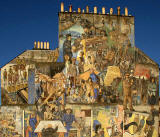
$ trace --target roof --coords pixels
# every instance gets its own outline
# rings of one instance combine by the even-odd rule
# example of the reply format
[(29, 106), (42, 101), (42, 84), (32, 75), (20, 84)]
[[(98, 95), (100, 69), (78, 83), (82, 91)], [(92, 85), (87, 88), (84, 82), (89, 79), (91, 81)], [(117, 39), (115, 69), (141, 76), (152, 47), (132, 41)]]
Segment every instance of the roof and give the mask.
[(146, 56), (146, 58), (147, 58), (153, 63), (158, 66), (159, 66), (159, 64), (153, 60), (146, 54), (140, 49), (136, 47), (135, 46), (135, 51), (139, 52), (141, 55)]
[(29, 50), (26, 50), (22, 52), (15, 57), (9, 61), (4, 65), (0, 68), (1, 69), (7, 65), (8, 64), (19, 56), (26, 52), (27, 51)]
[[(56, 50), (26, 50), (22, 52), (15, 57), (11, 60), (1, 67), (1, 69), (7, 65), (8, 64), (15, 60), (17, 58), (21, 56), (23, 59), (23, 57), (27, 60), (31, 61), (35, 62), (33, 61), (38, 62), (46, 62), (44, 63), (49, 62), (55, 62), (55, 60), (54, 61), (51, 59), (54, 59), (53, 57), (55, 57), (56, 60), (56, 57), (59, 55), (55, 54), (55, 56), (51, 56), (50, 56), (51, 54), (50, 53), (56, 52)], [(49, 61), (48, 56), (45, 55), (49, 55), (50, 57), (50, 60)], [(26, 52), (31, 52), (29, 54)], [(48, 52), (47, 53), (47, 54), (44, 53)], [(49, 51), (49, 54), (48, 53)]]
[(113, 15), (107, 14), (97, 13), (89, 12), (91, 13), (86, 13), (80, 12), (82, 13), (74, 12), (58, 12), (58, 17), (60, 13), (61, 14), (83, 14), (84, 16), (84, 14), (88, 15), (86, 14), (91, 15), (97, 15), (110, 16), (124, 17), (135, 17), (131, 15), (126, 16), (122, 14), (123, 15), (111, 14)]

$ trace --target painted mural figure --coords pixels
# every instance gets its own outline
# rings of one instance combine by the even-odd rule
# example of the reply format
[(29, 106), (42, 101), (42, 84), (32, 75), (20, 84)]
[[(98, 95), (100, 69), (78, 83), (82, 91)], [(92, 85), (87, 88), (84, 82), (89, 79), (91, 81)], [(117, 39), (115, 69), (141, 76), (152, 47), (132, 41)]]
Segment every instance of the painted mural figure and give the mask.
[(55, 106), (55, 108), (53, 109), (55, 109), (53, 113), (53, 120), (61, 120), (61, 112), (58, 107), (59, 106)]
[(67, 131), (67, 133), (65, 133), (65, 137), (68, 137), (68, 134), (70, 130), (72, 127), (73, 123), (75, 123), (75, 117), (72, 113), (72, 109), (68, 108), (67, 107), (66, 112), (64, 115), (62, 120), (65, 127), (66, 127)]
[(81, 80), (81, 86), (79, 90), (79, 96), (81, 97), (81, 101), (82, 103), (85, 99), (85, 93), (87, 89), (86, 88), (86, 82), (83, 80)]
[(63, 71), (64, 75), (65, 73), (66, 78), (69, 78), (69, 69), (70, 63), (70, 59), (68, 55), (66, 55), (64, 56), (65, 62), (65, 67)]
[(17, 85), (19, 82), (19, 77), (17, 65), (16, 65), (12, 68), (14, 68), (13, 80), (15, 85)]
[(21, 83), (24, 83), (24, 81), (26, 78), (27, 74), (25, 72), (26, 67), (26, 63), (25, 58), (23, 58), (20, 63), (19, 65), (20, 71), (20, 77)]
[(76, 58), (77, 60), (77, 53), (78, 55), (77, 50), (77, 49), (75, 45), (73, 45), (71, 49), (72, 53), (72, 58)]
[(151, 105), (151, 111), (153, 111), (154, 107), (155, 103), (156, 105), (157, 97), (156, 99), (157, 86), (155, 82), (155, 79), (153, 78), (151, 78), (151, 81), (148, 85), (148, 104)]
[(92, 103), (95, 102), (95, 97), (94, 86), (91, 76), (88, 80), (87, 85), (86, 83), (87, 90), (86, 95), (88, 103)]
[(6, 68), (3, 73), (4, 86), (4, 88), (7, 84), (7, 73)]
[(125, 79), (123, 81), (123, 90), (124, 102), (123, 100), (124, 109), (127, 109), (127, 104), (129, 104), (129, 109), (132, 110), (133, 110), (132, 101), (132, 97), (131, 93), (132, 95), (131, 90), (131, 82), (129, 76), (129, 75), (127, 72), (125, 75)]
[(146, 104), (147, 102), (147, 95), (146, 97), (147, 93), (148, 87), (147, 81), (143, 78), (141, 82), (141, 85), (139, 86), (141, 89), (141, 100), (143, 104)]
[(37, 126), (39, 121), (38, 118), (38, 117), (34, 111), (33, 114), (30, 115), (29, 119), (29, 123), (28, 132), (26, 132), (26, 137), (38, 137), (38, 134), (34, 132)]
[(44, 120), (44, 117), (45, 105), (42, 105), (42, 98), (39, 98), (39, 99), (36, 105), (36, 113), (39, 119), (40, 120)]
[(84, 132), (85, 134), (84, 130), (85, 126), (84, 128), (85, 122), (84, 120), (81, 116), (80, 118), (75, 120), (77, 120), (77, 129), (78, 131), (77, 136), (79, 137), (83, 136)]
[(84, 59), (81, 57), (79, 57), (78, 60), (78, 66), (79, 72), (80, 74), (84, 72)]
[(27, 81), (27, 73), (26, 68), (23, 72), (24, 83), (25, 82)]
[(35, 97), (35, 101), (37, 102), (40, 97), (42, 93), (42, 88), (41, 83), (43, 82), (40, 82), (39, 78), (36, 77), (35, 80), (35, 92), (36, 90)]
[(91, 78), (94, 85), (94, 98), (97, 102), (97, 100), (99, 96), (99, 86), (98, 81), (99, 83), (98, 78), (99, 77), (95, 74), (93, 69), (91, 69), (90, 78)]
[(71, 34), (67, 34), (66, 37), (66, 39), (63, 44), (63, 56), (68, 55), (71, 60), (72, 56), (71, 45)]
[(11, 66), (10, 65), (8, 76), (8, 82), (9, 86), (11, 86), (13, 82), (13, 71)]
[(69, 73), (68, 71), (70, 79), (71, 84), (70, 82), (71, 86), (70, 84), (71, 88), (73, 85), (75, 88), (76, 82), (76, 76), (79, 74), (78, 67), (76, 64), (76, 58), (72, 58), (72, 64), (70, 64), (69, 69)]
[(53, 119), (53, 115), (51, 110), (49, 106), (45, 106), (45, 110), (46, 109), (44, 113), (44, 120), (49, 120)]
[(121, 79), (122, 78), (117, 78), (113, 80), (112, 85), (113, 89), (115, 92), (116, 96), (118, 100), (117, 99), (118, 103), (121, 103), (123, 99), (123, 84), (121, 83), (123, 83)]

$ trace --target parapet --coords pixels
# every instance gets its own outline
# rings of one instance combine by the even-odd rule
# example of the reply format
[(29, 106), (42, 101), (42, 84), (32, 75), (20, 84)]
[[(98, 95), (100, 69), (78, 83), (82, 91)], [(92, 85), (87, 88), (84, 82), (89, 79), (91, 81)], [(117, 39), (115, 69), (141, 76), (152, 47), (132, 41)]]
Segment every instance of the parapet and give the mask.
[(69, 10), (67, 11), (68, 10), (64, 10), (64, 4), (62, 1), (61, 4), (60, 13), (77, 13), (82, 14), (80, 13), (85, 14), (83, 13), (87, 14), (91, 14), (89, 13), (96, 14), (101, 14), (106, 15), (104, 14), (110, 15), (125, 16), (133, 16), (128, 14), (128, 9), (126, 6), (124, 9), (124, 14), (121, 14), (121, 9), (119, 5), (117, 8), (117, 13), (114, 13), (114, 9), (112, 8), (109, 9), (107, 14), (106, 9), (107, 8), (103, 7), (102, 8), (101, 12), (98, 13), (98, 10), (96, 6), (93, 8), (93, 12), (92, 13), (89, 9), (89, 7), (87, 4), (86, 9), (87, 10), (79, 8), (78, 9), (77, 11), (73, 11), (72, 6), (73, 5), (69, 5)]

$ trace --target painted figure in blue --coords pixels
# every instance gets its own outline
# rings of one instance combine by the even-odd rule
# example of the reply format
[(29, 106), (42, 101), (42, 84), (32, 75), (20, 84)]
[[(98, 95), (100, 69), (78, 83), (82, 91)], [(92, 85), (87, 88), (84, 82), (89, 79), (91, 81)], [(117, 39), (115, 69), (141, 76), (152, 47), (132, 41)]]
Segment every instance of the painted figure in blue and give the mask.
[(90, 70), (91, 74), (90, 72), (90, 77), (91, 77), (93, 82), (95, 83), (99, 82), (98, 81), (97, 75), (94, 73), (94, 69), (92, 69)]
[(35, 113), (34, 113), (30, 115), (29, 122), (29, 126), (31, 127), (31, 131), (29, 131), (29, 137), (38, 137), (38, 134), (34, 132), (37, 126), (38, 122), (37, 117)]
[(66, 37), (66, 39), (63, 44), (63, 56), (64, 56), (68, 55), (71, 60), (72, 56), (71, 45), (71, 34), (67, 34)]
[(61, 120), (61, 114), (60, 110), (58, 106), (55, 106), (53, 114), (53, 120)]
[(67, 131), (67, 133), (65, 133), (65, 137), (68, 137), (68, 134), (70, 130), (72, 127), (72, 125), (75, 121), (75, 117), (72, 113), (72, 109), (71, 108), (67, 108), (66, 111), (66, 112), (63, 117), (62, 120), (65, 127)]
[(99, 94), (98, 86), (99, 88), (98, 83), (98, 78), (96, 74), (94, 73), (94, 69), (89, 70), (91, 71), (90, 75), (90, 79), (91, 77), (93, 84), (94, 82), (94, 98), (97, 99)]

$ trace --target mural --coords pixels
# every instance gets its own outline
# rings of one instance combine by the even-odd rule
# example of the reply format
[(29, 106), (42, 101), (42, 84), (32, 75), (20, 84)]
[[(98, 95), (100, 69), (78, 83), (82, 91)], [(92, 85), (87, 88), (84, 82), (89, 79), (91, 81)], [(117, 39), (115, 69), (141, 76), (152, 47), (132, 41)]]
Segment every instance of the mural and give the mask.
[(138, 113), (132, 112), (134, 113), (126, 112), (125, 111), (124, 118), (124, 122), (123, 129), (124, 127), (124, 132), (123, 136), (126, 137), (136, 136), (137, 137), (157, 137), (158, 135), (158, 116), (153, 115), (145, 113)]
[(105, 107), (95, 107), (93, 110), (92, 128), (92, 136), (95, 137), (122, 137), (123, 135), (123, 127), (122, 129), (121, 124), (123, 121), (123, 106), (107, 106)]
[(58, 106), (51, 104), (47, 104), (49, 105), (37, 106), (31, 106), (25, 109), (24, 117), (25, 129), (24, 127), (25, 133), (25, 137), (37, 137), (41, 136), (44, 137), (48, 135), (53, 136), (51, 135), (56, 135), (56, 137), (65, 137), (63, 136), (70, 137), (83, 137), (81, 136), (90, 137), (91, 135), (91, 108), (87, 106)]
[(159, 74), (158, 65), (154, 62), (141, 51), (135, 47), (134, 42), (134, 17), (123, 17), (113, 16), (99, 15), (77, 14), (59, 13), (59, 49), (60, 51), (58, 61), (65, 61), (65, 67), (63, 71), (66, 80), (65, 84), (66, 100), (67, 103), (92, 104), (94, 103), (103, 104), (123, 104), (124, 109), (135, 110), (137, 105), (145, 105), (143, 104), (154, 106), (158, 101), (158, 92), (159, 82), (158, 78)]
[(69, 103), (92, 104), (92, 103), (113, 104), (122, 104), (123, 100), (123, 93), (122, 82), (124, 78), (126, 73), (130, 73), (133, 68), (134, 70), (134, 18), (130, 17), (120, 18), (122, 17), (99, 15), (75, 14), (59, 14), (59, 49), (60, 51), (58, 61), (65, 61), (65, 67), (63, 71), (66, 79), (66, 83), (65, 81), (67, 95), (66, 96), (66, 102)]
[[(34, 70), (34, 73), (38, 73), (42, 72), (45, 74), (50, 74), (51, 76), (51, 71), (50, 66), (53, 66), (53, 64), (58, 56), (58, 51), (57, 49), (53, 51), (49, 50), (30, 50), (26, 51), (14, 59), (3, 67), (2, 66), (1, 75), (1, 85), (2, 97), (1, 95), (2, 101), (2, 105), (13, 104), (25, 104), (29, 103), (30, 104), (34, 104), (36, 99), (36, 94), (34, 93), (35, 91), (33, 87), (37, 86), (36, 85), (36, 83), (34, 86), (35, 77), (31, 76), (34, 74), (30, 73), (29, 74), (30, 70)], [(45, 63), (46, 63), (45, 66), (41, 67), (38, 66), (43, 66), (41, 65)], [(28, 89), (31, 89), (32, 92), (28, 92)], [(28, 88), (28, 84), (29, 82), (30, 86)], [(32, 84), (32, 88), (31, 86)]]
[(135, 88), (137, 91), (136, 96), (139, 98), (139, 102), (138, 100), (137, 104), (141, 104), (145, 105), (146, 104), (151, 106), (151, 109), (153, 109), (154, 105), (156, 105), (158, 104), (159, 90), (159, 69), (158, 65), (154, 62), (141, 51), (140, 50), (136, 48), (135, 54), (136, 52), (135, 60), (136, 58), (136, 63), (135, 67), (134, 74), (133, 73), (135, 80), (136, 84), (136, 88)]
[[(1, 135), (10, 135), (30, 137), (119, 137), (127, 137), (131, 136), (142, 137), (158, 137), (158, 118), (159, 108), (158, 104), (159, 78), (159, 66), (135, 46), (134, 33), (134, 17), (130, 16), (120, 16), (96, 14), (87, 14), (69, 13), (59, 13), (59, 48), (52, 50), (35, 49), (26, 51), (1, 68), (1, 79), (2, 105), (22, 105), (22, 107), (1, 107), (0, 112), (0, 116), (4, 111), (15, 113), (12, 121), (16, 121), (18, 117), (21, 122), (19, 125), (15, 122), (10, 133), (6, 132), (6, 128), (10, 127), (7, 122), (7, 127), (2, 127), (0, 130)], [(5, 122), (2, 118), (0, 122)]]
[(3, 137), (23, 137), (23, 110), (18, 107), (1, 107), (0, 110), (0, 136)]

